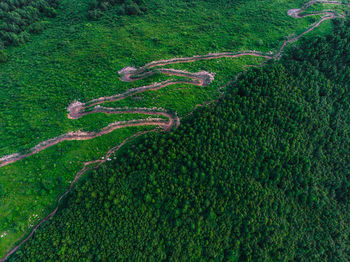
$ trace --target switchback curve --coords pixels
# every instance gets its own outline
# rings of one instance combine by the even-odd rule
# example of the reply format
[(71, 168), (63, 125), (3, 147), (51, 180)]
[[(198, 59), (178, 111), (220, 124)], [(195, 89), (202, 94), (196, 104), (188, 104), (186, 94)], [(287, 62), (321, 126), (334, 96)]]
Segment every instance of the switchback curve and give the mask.
[[(252, 56), (265, 58), (266, 60), (275, 59), (279, 59), (287, 44), (297, 41), (303, 36), (321, 25), (324, 21), (337, 18), (344, 18), (344, 15), (329, 10), (307, 14), (301, 14), (309, 7), (317, 3), (325, 3), (339, 5), (345, 5), (338, 1), (316, 0), (311, 0), (302, 7), (297, 9), (291, 9), (287, 12), (289, 16), (297, 19), (312, 15), (320, 15), (323, 17), (311, 26), (305, 31), (299, 35), (291, 38), (284, 41), (279, 51), (275, 54), (265, 54), (261, 52), (253, 50), (252, 51), (212, 53), (204, 55), (155, 61), (149, 63), (139, 68), (131, 67), (124, 68), (118, 72), (121, 77), (121, 80), (129, 82), (139, 80), (154, 74), (158, 73), (175, 76), (187, 77), (192, 80), (168, 80), (150, 85), (130, 89), (123, 93), (112, 96), (101, 97), (84, 103), (77, 101), (68, 106), (68, 118), (72, 119), (76, 119), (86, 114), (84, 111), (90, 107), (104, 103), (121, 100), (132, 95), (150, 90), (157, 90), (170, 85), (179, 84), (191, 84), (204, 87), (209, 85), (214, 79), (215, 75), (205, 71), (194, 73), (181, 70), (162, 68), (155, 68), (157, 67), (180, 63), (186, 63), (204, 60), (224, 58), (236, 58), (244, 56)], [(71, 132), (42, 142), (23, 154), (17, 153), (5, 156), (0, 159), (0, 167), (10, 164), (37, 153), (47, 148), (63, 141), (72, 140), (86, 140), (110, 133), (116, 129), (130, 126), (153, 125), (157, 125), (169, 131), (169, 127), (165, 127), (163, 120), (159, 120), (153, 119), (153, 121), (137, 120), (115, 122), (108, 125), (99, 132)], [(100, 113), (107, 113), (103, 111), (93, 110), (93, 112)]]
[[(302, 14), (305, 10), (314, 4), (319, 3), (323, 3), (341, 5), (346, 5), (338, 1), (316, 0), (311, 0), (305, 4), (302, 8), (289, 10), (288, 15), (297, 19), (313, 15), (322, 15), (321, 19), (312, 25), (305, 31), (299, 35), (289, 39), (284, 42), (276, 54), (265, 54), (254, 50), (252, 51), (232, 53), (231, 52), (215, 53), (190, 57), (153, 61), (140, 68), (131, 67), (127, 67), (117, 72), (121, 75), (121, 80), (130, 82), (142, 79), (156, 73), (170, 75), (187, 77), (192, 80), (184, 81), (168, 80), (148, 86), (130, 89), (124, 93), (112, 96), (102, 97), (83, 103), (76, 101), (67, 107), (69, 119), (76, 119), (88, 114), (95, 113), (117, 114), (126, 113), (137, 113), (167, 117), (169, 121), (159, 118), (145, 119), (126, 121), (120, 121), (109, 124), (99, 132), (71, 132), (42, 142), (24, 154), (17, 153), (0, 158), (0, 167), (4, 166), (30, 156), (58, 143), (69, 140), (87, 140), (110, 133), (116, 129), (131, 126), (138, 126), (153, 125), (158, 126), (166, 130), (171, 130), (171, 128), (180, 124), (180, 120), (177, 116), (162, 110), (141, 108), (108, 108), (99, 106), (103, 103), (121, 100), (132, 95), (150, 90), (157, 90), (170, 85), (182, 83), (191, 84), (199, 86), (208, 86), (214, 79), (215, 75), (207, 72), (192, 73), (179, 70), (163, 68), (152, 70), (152, 68), (178, 63), (187, 63), (202, 60), (225, 58), (235, 58), (243, 56), (249, 56), (262, 57), (267, 60), (280, 58), (287, 44), (297, 41), (303, 36), (321, 25), (324, 21), (337, 18), (344, 18), (344, 15), (329, 10), (307, 14)], [(83, 174), (90, 170), (89, 165), (97, 163), (96, 169), (107, 160), (97, 160), (84, 163), (83, 167), (76, 175), (68, 190), (58, 199), (55, 210), (42, 220), (32, 229), (31, 233), (1, 259), (0, 262), (4, 261), (12, 254), (17, 251), (20, 246), (29, 240), (41, 224), (49, 219), (57, 212), (59, 205), (62, 200), (71, 190), (73, 186)], [(144, 131), (135, 134), (124, 140), (119, 146), (115, 147), (108, 151), (106, 158), (117, 151), (130, 139), (152, 131)]]

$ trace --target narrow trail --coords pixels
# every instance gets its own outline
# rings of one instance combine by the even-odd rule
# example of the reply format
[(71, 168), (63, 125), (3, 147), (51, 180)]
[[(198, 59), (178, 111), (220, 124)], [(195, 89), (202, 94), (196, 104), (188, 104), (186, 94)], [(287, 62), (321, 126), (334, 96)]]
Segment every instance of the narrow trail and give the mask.
[[(158, 130), (151, 130), (149, 131), (143, 131), (136, 133), (129, 137), (125, 139), (122, 143), (115, 147), (109, 150), (103, 159), (93, 161), (85, 162), (82, 169), (78, 172), (71, 183), (69, 188), (58, 198), (57, 203), (55, 209), (37, 224), (32, 230), (26, 238), (25, 238), (17, 245), (3, 257), (0, 261), (1, 262), (5, 261), (8, 257), (15, 253), (20, 247), (32, 237), (35, 232), (40, 226), (42, 224), (47, 221), (57, 213), (60, 204), (66, 195), (70, 193), (73, 188), (74, 184), (87, 172), (91, 170), (99, 168), (102, 164), (106, 162), (109, 157), (120, 149), (124, 145), (131, 140), (137, 137), (145, 134), (150, 132), (154, 132)], [(22, 235), (16, 242), (20, 241), (23, 237)]]
[(344, 15), (329, 10), (307, 14), (302, 14), (305, 10), (314, 4), (319, 3), (325, 3), (339, 5), (343, 5), (343, 3), (336, 1), (312, 0), (304, 5), (302, 8), (295, 9), (291, 9), (287, 12), (289, 16), (298, 19), (312, 15), (322, 15), (321, 19), (312, 25), (305, 31), (299, 35), (284, 41), (281, 47), (277, 53), (273, 55), (265, 54), (258, 51), (244, 51), (235, 53), (231, 52), (213, 53), (203, 55), (155, 61), (149, 63), (139, 68), (131, 67), (124, 68), (118, 72), (122, 81), (129, 82), (139, 80), (157, 73), (188, 78), (190, 80), (168, 80), (150, 85), (130, 89), (123, 93), (110, 96), (101, 97), (84, 103), (77, 101), (68, 106), (68, 118), (73, 119), (77, 119), (85, 115), (93, 113), (121, 114), (131, 113), (129, 114), (138, 113), (153, 115), (162, 115), (167, 117), (170, 121), (166, 122), (160, 119), (144, 120), (118, 121), (110, 124), (98, 132), (81, 132), (83, 131), (70, 132), (42, 142), (37, 145), (23, 154), (17, 153), (0, 157), (0, 167), (2, 167), (28, 157), (56, 144), (64, 141), (81, 140), (89, 140), (109, 133), (117, 129), (132, 126), (141, 126), (154, 125), (169, 131), (175, 122), (179, 126), (179, 117), (170, 114), (164, 115), (164, 113), (153, 109), (142, 111), (139, 109), (131, 109), (109, 110), (101, 108), (93, 108), (91, 112), (86, 111), (93, 107), (104, 103), (118, 101), (142, 92), (158, 90), (167, 86), (178, 84), (190, 84), (202, 87), (209, 86), (215, 78), (215, 74), (204, 71), (196, 73), (186, 72), (188, 71), (163, 68), (155, 68), (157, 67), (180, 63), (186, 63), (204, 60), (224, 58), (236, 58), (244, 56), (252, 56), (264, 58), (267, 60), (275, 59), (279, 59), (287, 45), (298, 40), (303, 36), (321, 25), (324, 21), (337, 18), (344, 18)]
[[(350, 4), (345, 4), (338, 1), (316, 0), (311, 0), (302, 7), (297, 9), (291, 9), (287, 12), (289, 16), (298, 19), (310, 16), (320, 15), (321, 19), (312, 25), (301, 34), (284, 41), (280, 49), (274, 54), (266, 54), (254, 50), (250, 51), (213, 53), (202, 55), (164, 60), (154, 61), (138, 68), (132, 67), (126, 67), (118, 72), (122, 81), (129, 82), (140, 80), (155, 74), (163, 74), (171, 76), (176, 76), (188, 78), (188, 80), (168, 80), (150, 85), (130, 89), (125, 92), (111, 96), (100, 97), (84, 103), (75, 101), (67, 107), (68, 115), (68, 119), (77, 119), (86, 115), (95, 113), (114, 114), (140, 114), (149, 115), (151, 118), (125, 121), (119, 121), (111, 123), (98, 132), (84, 132), (82, 131), (70, 132), (42, 142), (37, 145), (23, 154), (17, 153), (0, 158), (0, 167), (2, 167), (33, 155), (47, 148), (64, 141), (83, 140), (89, 140), (110, 133), (116, 129), (135, 126), (156, 126), (156, 129), (149, 131), (142, 131), (132, 135), (124, 140), (121, 144), (109, 150), (104, 158), (98, 160), (85, 162), (82, 169), (77, 173), (68, 190), (59, 197), (55, 210), (53, 211), (43, 219), (33, 228), (30, 234), (4, 256), (0, 261), (1, 262), (5, 261), (8, 257), (17, 251), (20, 246), (29, 240), (41, 224), (45, 222), (55, 215), (62, 200), (72, 189), (74, 185), (86, 171), (98, 168), (101, 164), (105, 163), (110, 156), (115, 153), (125, 144), (129, 141), (134, 138), (150, 132), (158, 132), (160, 128), (167, 131), (180, 125), (180, 119), (176, 113), (172, 113), (160, 108), (114, 108), (102, 107), (101, 104), (111, 102), (118, 101), (142, 92), (158, 90), (167, 86), (177, 84), (189, 84), (204, 87), (209, 86), (215, 78), (215, 74), (204, 71), (195, 73), (179, 70), (158, 67), (179, 63), (188, 63), (197, 61), (224, 58), (236, 58), (244, 56), (251, 56), (265, 58), (265, 62), (272, 59), (279, 59), (287, 45), (298, 40), (303, 36), (321, 25), (324, 21), (337, 18), (344, 18), (345, 16), (334, 11), (330, 10), (303, 14), (309, 7), (317, 3), (321, 3), (339, 5), (347, 5), (350, 9)], [(200, 105), (196, 105), (195, 109), (198, 107), (210, 104), (218, 100), (214, 100)], [(255, 65), (246, 65), (243, 70), (250, 67)], [(241, 73), (235, 76), (236, 82)], [(219, 88), (222, 97), (221, 90), (227, 85)], [(20, 241), (23, 237), (22, 235), (16, 242)], [(164, 117), (168, 119), (167, 121), (159, 117)], [(192, 114), (193, 110), (187, 115)]]

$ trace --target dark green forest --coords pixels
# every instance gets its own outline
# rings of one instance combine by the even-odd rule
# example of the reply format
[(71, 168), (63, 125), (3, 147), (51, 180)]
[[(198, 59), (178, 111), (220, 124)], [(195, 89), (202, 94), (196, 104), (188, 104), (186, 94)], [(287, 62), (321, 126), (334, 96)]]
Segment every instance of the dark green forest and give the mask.
[(119, 157), (91, 173), (74, 189), (53, 219), (42, 226), (34, 235), (9, 261), (67, 261), (73, 259), (79, 261), (350, 261), (350, 255), (350, 190), (349, 113), (350, 22), (336, 21), (333, 34), (302, 41), (298, 47), (290, 48), (283, 59), (260, 68), (251, 68), (227, 88), (225, 96), (213, 105), (196, 110), (193, 115), (183, 120), (179, 128), (167, 134), (149, 134), (139, 142), (125, 148)]
[(2, 0), (0, 3), (0, 50), (9, 45), (18, 45), (27, 41), (29, 37), (29, 33), (39, 33), (45, 29), (45, 22), (41, 21), (43, 17), (56, 17), (56, 9), (59, 3), (59, 0)]

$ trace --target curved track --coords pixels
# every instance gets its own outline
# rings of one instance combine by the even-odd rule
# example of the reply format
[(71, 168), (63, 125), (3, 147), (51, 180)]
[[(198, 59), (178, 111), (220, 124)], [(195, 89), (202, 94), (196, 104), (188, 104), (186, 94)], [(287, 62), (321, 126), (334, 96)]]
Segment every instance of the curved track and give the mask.
[[(47, 221), (53, 216), (55, 215), (58, 210), (60, 204), (66, 195), (70, 193), (74, 185), (81, 177), (83, 175), (88, 171), (95, 169), (97, 169), (101, 164), (105, 163), (110, 156), (116, 152), (125, 144), (132, 139), (152, 131), (152, 130), (150, 131), (145, 131), (139, 132), (125, 139), (122, 143), (115, 147), (114, 147), (108, 151), (106, 155), (103, 159), (99, 160), (91, 161), (84, 163), (83, 167), (76, 175), (71, 183), (71, 184), (67, 191), (62, 194), (57, 201), (57, 203), (55, 209), (37, 224), (27, 236), (16, 246), (3, 257), (0, 261), (1, 262), (5, 261), (8, 257), (14, 253), (19, 249), (21, 245), (28, 241), (33, 235), (38, 228), (39, 228), (41, 224)], [(24, 237), (22, 236), (16, 241), (18, 241)]]
[[(203, 87), (210, 85), (216, 75), (205, 71), (194, 73), (181, 70), (162, 68), (156, 68), (163, 66), (179, 63), (186, 63), (204, 60), (224, 58), (236, 58), (244, 56), (252, 56), (265, 58), (267, 60), (280, 58), (287, 44), (294, 42), (321, 25), (324, 21), (337, 18), (344, 18), (344, 15), (339, 14), (332, 10), (303, 14), (305, 10), (314, 4), (319, 3), (323, 3), (339, 5), (346, 5), (341, 2), (335, 1), (313, 0), (305, 4), (302, 8), (289, 10), (288, 15), (296, 19), (299, 19), (307, 16), (322, 15), (321, 19), (299, 35), (285, 41), (277, 53), (271, 55), (262, 53), (257, 51), (250, 51), (233, 53), (231, 52), (213, 53), (197, 56), (155, 61), (149, 63), (139, 68), (127, 67), (118, 72), (122, 80), (129, 82), (139, 80), (157, 73), (188, 78), (190, 80), (168, 80), (150, 85), (130, 89), (123, 93), (110, 96), (102, 97), (83, 103), (76, 101), (67, 107), (69, 119), (77, 119), (86, 115), (95, 113), (116, 114), (143, 114), (153, 116), (159, 116), (153, 118), (113, 122), (98, 132), (85, 132), (79, 131), (67, 133), (40, 143), (24, 154), (17, 153), (0, 158), (0, 167), (7, 165), (28, 157), (63, 141), (82, 140), (87, 140), (107, 134), (117, 129), (132, 126), (157, 126), (167, 131), (180, 125), (180, 119), (176, 114), (172, 114), (162, 109), (152, 108), (112, 108), (102, 107), (100, 104), (121, 100), (136, 94), (141, 93), (146, 91), (157, 90), (170, 85), (179, 84), (190, 84)], [(33, 228), (29, 235), (3, 257), (0, 262), (4, 261), (11, 255), (18, 250), (19, 247), (30, 239), (40, 225), (55, 215), (62, 200), (72, 189), (74, 184), (78, 181), (81, 176), (91, 169), (97, 168), (122, 147), (127, 142), (136, 137), (152, 131), (159, 131), (155, 130), (139, 132), (127, 138), (119, 145), (109, 150), (105, 158), (98, 160), (86, 162), (81, 170), (77, 173), (68, 190), (58, 199), (56, 208)], [(161, 116), (167, 118), (168, 121), (164, 120)], [(240, 74), (235, 77), (237, 79)], [(22, 236), (18, 241), (24, 237)]]
[(181, 70), (162, 68), (157, 67), (180, 63), (187, 63), (202, 60), (225, 58), (236, 58), (244, 56), (252, 56), (265, 58), (267, 60), (279, 58), (288, 43), (295, 42), (304, 35), (321, 25), (324, 21), (337, 18), (344, 18), (343, 15), (330, 10), (308, 14), (303, 14), (304, 11), (315, 3), (324, 3), (342, 5), (342, 3), (337, 1), (332, 1), (312, 0), (304, 5), (302, 8), (289, 10), (288, 15), (297, 19), (313, 15), (322, 15), (321, 19), (299, 35), (285, 41), (277, 53), (273, 55), (266, 54), (253, 50), (254, 51), (212, 53), (204, 55), (155, 61), (149, 63), (139, 68), (127, 67), (118, 72), (121, 77), (121, 80), (129, 82), (139, 80), (157, 73), (173, 76), (177, 76), (189, 78), (191, 80), (168, 80), (150, 85), (131, 89), (123, 93), (112, 96), (101, 97), (84, 103), (77, 101), (73, 102), (68, 108), (68, 118), (75, 119), (87, 114), (96, 113), (120, 114), (125, 113), (137, 113), (153, 115), (162, 115), (167, 117), (170, 121), (166, 122), (161, 119), (121, 121), (115, 122), (110, 124), (98, 132), (82, 132), (80, 131), (67, 133), (40, 143), (24, 154), (17, 153), (0, 158), (0, 167), (10, 164), (37, 153), (49, 147), (57, 144), (63, 141), (80, 140), (87, 140), (107, 134), (117, 129), (130, 126), (155, 125), (167, 130), (172, 129), (174, 121), (179, 125), (178, 117), (151, 109), (144, 111), (137, 109), (129, 109), (109, 110), (101, 108), (93, 108), (92, 111), (86, 112), (93, 106), (124, 99), (135, 94), (153, 90), (157, 90), (170, 85), (179, 84), (190, 84), (203, 87), (209, 85), (214, 79), (215, 75), (205, 71), (194, 73)]

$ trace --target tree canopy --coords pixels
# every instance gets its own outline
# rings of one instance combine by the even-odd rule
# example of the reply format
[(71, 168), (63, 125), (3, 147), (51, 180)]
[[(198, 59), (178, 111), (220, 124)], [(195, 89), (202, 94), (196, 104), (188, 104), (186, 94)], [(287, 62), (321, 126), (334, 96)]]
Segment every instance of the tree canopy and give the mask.
[[(39, 33), (44, 30), (46, 24), (40, 20), (45, 17), (56, 17), (56, 9), (59, 3), (59, 0), (2, 0), (0, 3), (0, 49), (10, 45), (18, 45), (27, 41), (29, 37), (29, 33)], [(4, 59), (0, 59), (0, 61)]]

